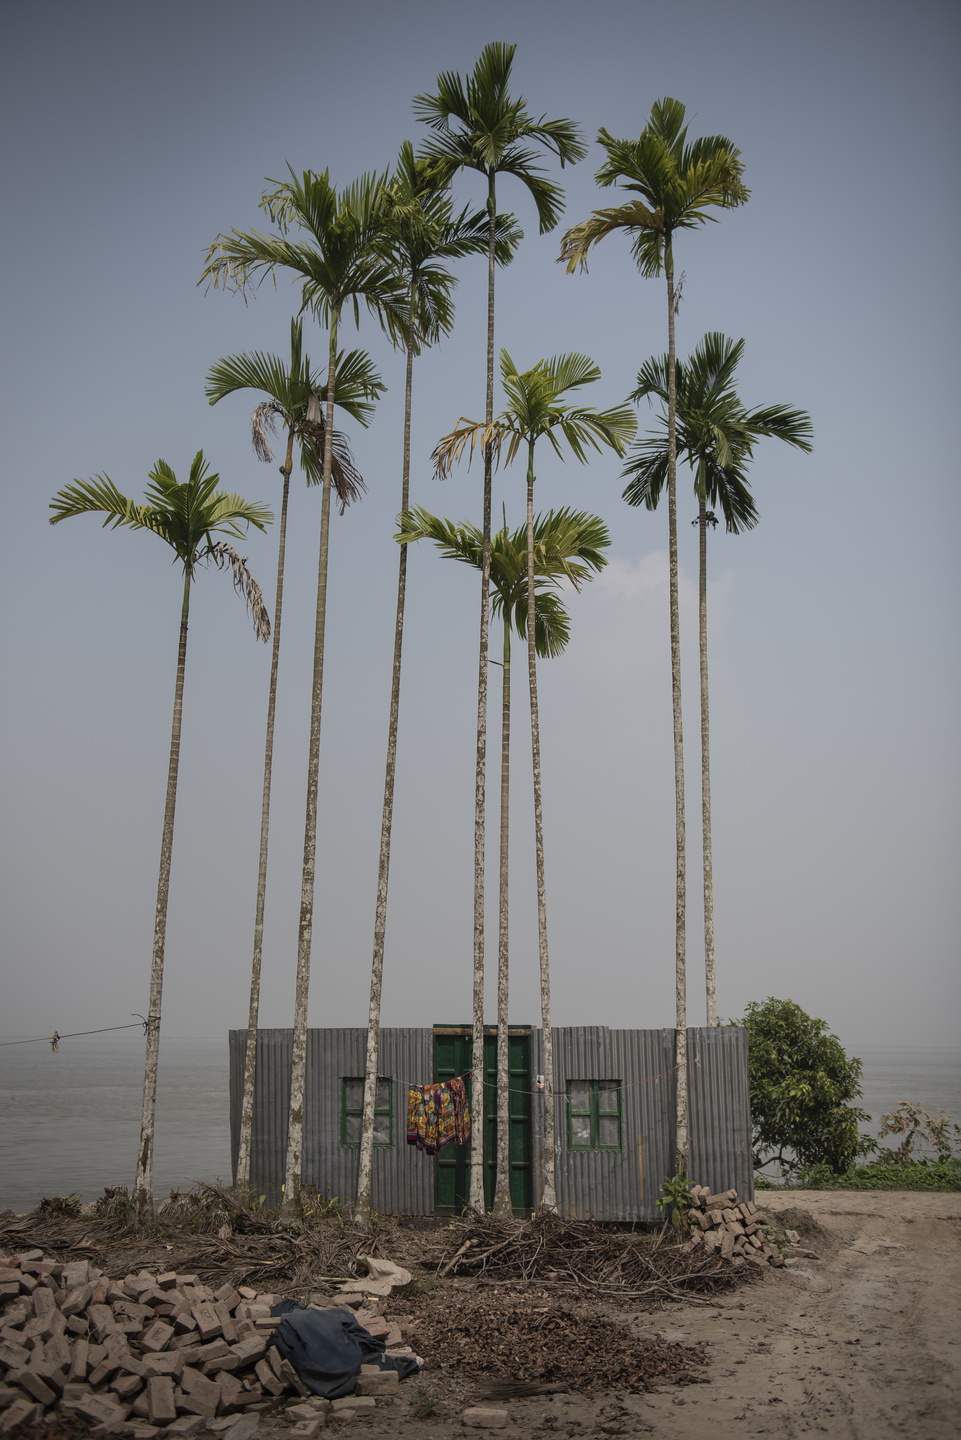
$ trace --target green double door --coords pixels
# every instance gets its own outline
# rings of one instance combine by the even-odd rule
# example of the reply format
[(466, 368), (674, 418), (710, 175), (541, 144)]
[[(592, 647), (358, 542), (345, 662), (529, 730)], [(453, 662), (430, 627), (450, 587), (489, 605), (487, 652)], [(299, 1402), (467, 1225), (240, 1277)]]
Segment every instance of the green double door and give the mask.
[[(472, 1096), (472, 1034), (469, 1027), (434, 1026), (434, 1080), (439, 1083), (462, 1075), (469, 1093), (475, 1145), (483, 1137), (484, 1153), (485, 1202), (488, 1209), (492, 1206), (496, 1176), (497, 1090), (496, 1057), (496, 1028), (488, 1027), (484, 1039), (484, 1080), (483, 1113), (479, 1115)], [(532, 1112), (531, 1027), (511, 1027), (509, 1031), (509, 1054), (510, 1196), (515, 1215), (529, 1215), (533, 1207), (532, 1162)], [(453, 1144), (442, 1148), (435, 1160), (435, 1211), (440, 1214), (460, 1214), (468, 1204), (469, 1196), (470, 1159), (472, 1147)]]

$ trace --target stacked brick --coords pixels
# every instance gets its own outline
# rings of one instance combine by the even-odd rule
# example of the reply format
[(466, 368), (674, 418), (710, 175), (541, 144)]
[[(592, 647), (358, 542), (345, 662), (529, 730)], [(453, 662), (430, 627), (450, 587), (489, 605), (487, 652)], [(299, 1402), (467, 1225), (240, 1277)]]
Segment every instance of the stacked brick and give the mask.
[(781, 1267), (784, 1263), (784, 1256), (759, 1214), (758, 1207), (751, 1201), (739, 1201), (737, 1191), (732, 1189), (718, 1194), (711, 1193), (710, 1187), (694, 1185), (691, 1190), (690, 1206), (686, 1213), (693, 1232), (688, 1249), (703, 1248), (739, 1268), (750, 1262), (756, 1265)]
[[(136, 1440), (230, 1429), (244, 1412), (255, 1414), (294, 1394), (304, 1411), (295, 1418), (300, 1436), (315, 1435), (323, 1425), (329, 1403), (310, 1394), (289, 1362), (265, 1342), (279, 1322), (269, 1312), (280, 1297), (227, 1283), (213, 1290), (192, 1274), (142, 1272), (113, 1281), (85, 1260), (62, 1263), (32, 1249), (15, 1256), (0, 1251), (0, 1433), (16, 1434), (19, 1427), (56, 1412), (76, 1415), (105, 1431), (120, 1426)], [(383, 1317), (361, 1310), (357, 1319), (391, 1342), (401, 1338)], [(382, 1382), (363, 1376), (358, 1389), (369, 1392)]]

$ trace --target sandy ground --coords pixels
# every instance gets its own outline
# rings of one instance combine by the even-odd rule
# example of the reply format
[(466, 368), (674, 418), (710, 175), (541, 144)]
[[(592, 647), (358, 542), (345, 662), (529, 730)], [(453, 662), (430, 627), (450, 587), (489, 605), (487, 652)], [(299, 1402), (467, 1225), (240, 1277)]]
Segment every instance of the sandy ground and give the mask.
[[(751, 1436), (794, 1437), (811, 1433), (853, 1440), (881, 1440), (894, 1436), (920, 1440), (957, 1440), (961, 1425), (961, 1194), (878, 1192), (809, 1192), (759, 1196), (759, 1202), (772, 1217), (798, 1208), (808, 1212), (822, 1229), (806, 1243), (821, 1257), (768, 1273), (761, 1283), (711, 1309), (672, 1306), (663, 1328), (671, 1336), (710, 1346), (710, 1384), (644, 1399), (635, 1413), (665, 1440), (742, 1440)], [(624, 1434), (645, 1433), (628, 1422)]]
[[(638, 1331), (705, 1348), (709, 1358), (707, 1383), (648, 1395), (553, 1395), (504, 1401), (509, 1427), (496, 1432), (512, 1438), (656, 1435), (661, 1440), (741, 1440), (819, 1435), (855, 1440), (907, 1437), (914, 1440), (955, 1440), (961, 1432), (961, 1195), (881, 1192), (806, 1192), (758, 1196), (767, 1213), (789, 1225), (805, 1210), (820, 1227), (803, 1242), (821, 1258), (803, 1259), (709, 1305), (671, 1304), (660, 1311), (620, 1318)], [(485, 1403), (465, 1388), (432, 1384), (429, 1370), (405, 1384), (398, 1401), (378, 1405), (375, 1414), (336, 1425), (336, 1430), (374, 1440), (432, 1440), (475, 1433), (460, 1422), (464, 1403)], [(428, 1420), (412, 1419), (411, 1402), (417, 1387), (434, 1394), (437, 1408)], [(258, 1432), (267, 1440), (288, 1433), (283, 1425), (267, 1423)]]

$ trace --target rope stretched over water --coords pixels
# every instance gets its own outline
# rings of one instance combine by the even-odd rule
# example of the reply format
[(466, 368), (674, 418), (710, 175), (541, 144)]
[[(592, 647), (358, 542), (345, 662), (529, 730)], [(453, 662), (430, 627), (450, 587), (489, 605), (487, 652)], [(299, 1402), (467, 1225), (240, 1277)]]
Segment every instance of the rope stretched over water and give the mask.
[(0, 1046), (18, 1045), (28, 1043), (49, 1043), (52, 1051), (56, 1053), (59, 1049), (59, 1042), (63, 1039), (103, 1033), (131, 1028), (142, 1028), (145, 1035), (147, 1034), (151, 1023), (149, 1019), (139, 1016), (134, 1023), (119, 1026), (105, 1027), (84, 1032), (71, 1032), (67, 1034), (62, 1034), (55, 1030), (52, 1035), (12, 1041), (0, 1042)]

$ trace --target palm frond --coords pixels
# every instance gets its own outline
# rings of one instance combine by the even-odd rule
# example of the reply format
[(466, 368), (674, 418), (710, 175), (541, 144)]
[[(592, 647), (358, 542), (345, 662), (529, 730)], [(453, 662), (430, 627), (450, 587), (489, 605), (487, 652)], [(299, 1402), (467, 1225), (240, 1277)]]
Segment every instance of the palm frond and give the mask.
[(495, 42), (486, 46), (466, 81), (452, 71), (438, 75), (436, 92), (415, 97), (414, 114), (434, 131), (423, 154), (449, 179), (457, 169), (472, 168), (488, 176), (501, 172), (513, 174), (526, 185), (534, 201), (542, 234), (556, 225), (563, 206), (563, 191), (547, 178), (539, 164), (540, 153), (545, 150), (556, 156), (562, 167), (583, 158), (587, 151), (576, 125), (568, 119), (533, 118), (523, 98), (511, 99), (509, 89), (515, 46)]
[(73, 484), (64, 488), (54, 496), (49, 507), (54, 512), (49, 519), (49, 524), (55, 524), (67, 518), (86, 513), (103, 513), (103, 528), (116, 528), (122, 526), (141, 528), (146, 526), (146, 508), (122, 495), (109, 477), (105, 474), (86, 481), (74, 480)]
[[(721, 510), (729, 534), (753, 528), (759, 517), (747, 478), (757, 440), (769, 436), (810, 452), (812, 428), (808, 413), (778, 404), (747, 412), (738, 396), (735, 383), (737, 366), (744, 352), (744, 340), (735, 341), (717, 331), (704, 336), (689, 359), (676, 362), (676, 450), (678, 461), (686, 461), (693, 471), (695, 493), (699, 501)], [(622, 496), (630, 504), (655, 509), (666, 485), (668, 456), (667, 421), (667, 356), (648, 359), (638, 374), (638, 386), (631, 399), (659, 399), (663, 408), (658, 420), (660, 434), (647, 436), (638, 442), (621, 474), (630, 481)]]
[[(569, 617), (555, 590), (565, 579), (577, 589), (607, 564), (606, 550), (611, 540), (606, 525), (599, 517), (565, 508), (534, 517), (535, 607), (535, 642), (537, 653), (545, 657), (560, 653), (569, 639)], [(491, 536), (490, 553), (491, 604), (494, 615), (507, 614), (517, 634), (526, 637), (528, 607), (527, 578), (527, 528), (525, 524), (510, 532), (505, 526)], [(420, 539), (432, 539), (444, 557), (482, 569), (483, 534), (475, 525), (440, 519), (419, 506), (398, 518), (397, 543), (411, 543)]]
[(269, 440), (276, 435), (276, 426), (278, 418), (282, 418), (284, 413), (274, 400), (259, 403), (251, 414), (251, 433), (252, 445), (258, 459), (265, 463), (271, 463), (273, 459)]
[(688, 145), (684, 105), (669, 97), (654, 104), (648, 123), (638, 140), (618, 139), (601, 128), (597, 139), (606, 149), (606, 158), (595, 176), (602, 187), (617, 184), (638, 198), (614, 208), (595, 210), (589, 219), (567, 230), (559, 257), (570, 273), (577, 268), (586, 269), (589, 248), (617, 229), (630, 233), (632, 254), (642, 274), (649, 277), (661, 273), (666, 240), (675, 229), (692, 229), (718, 217), (710, 213), (710, 208), (732, 208), (746, 202), (750, 193), (743, 184), (740, 153), (725, 136), (702, 137)]
[(53, 497), (51, 524), (81, 513), (102, 513), (105, 526), (144, 529), (157, 535), (171, 547), (189, 577), (202, 551), (215, 545), (218, 533), (241, 539), (250, 525), (263, 531), (273, 518), (270, 508), (217, 489), (220, 477), (209, 468), (201, 450), (192, 460), (188, 481), (179, 482), (171, 466), (161, 458), (150, 472), (145, 504), (136, 503), (123, 496), (107, 475), (84, 482), (76, 481)]
[(252, 620), (256, 638), (263, 642), (269, 641), (271, 633), (270, 621), (260, 586), (248, 569), (246, 557), (241, 557), (237, 551), (226, 542), (222, 541), (210, 546), (207, 556), (219, 569), (229, 565), (234, 588), (244, 601)]
[[(494, 469), (499, 466), (503, 456), (506, 464), (513, 460), (521, 439), (519, 432), (496, 420), (490, 426), (461, 417), (454, 430), (440, 440), (431, 455), (435, 465), (435, 477), (441, 480), (447, 479), (454, 465), (460, 461), (466, 450), (469, 464), (478, 448), (482, 453), (489, 445)], [(502, 455), (506, 445), (506, 456)]]

